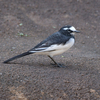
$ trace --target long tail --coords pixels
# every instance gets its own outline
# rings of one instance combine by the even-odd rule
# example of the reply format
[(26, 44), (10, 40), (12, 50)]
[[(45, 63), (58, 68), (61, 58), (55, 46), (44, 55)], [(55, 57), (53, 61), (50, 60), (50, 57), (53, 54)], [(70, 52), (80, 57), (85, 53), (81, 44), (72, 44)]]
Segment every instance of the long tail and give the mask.
[(3, 62), (4, 63), (8, 63), (8, 62), (22, 57), (33, 53), (28, 52), (24, 52), (26, 53), (23, 53), (19, 55), (13, 57)]

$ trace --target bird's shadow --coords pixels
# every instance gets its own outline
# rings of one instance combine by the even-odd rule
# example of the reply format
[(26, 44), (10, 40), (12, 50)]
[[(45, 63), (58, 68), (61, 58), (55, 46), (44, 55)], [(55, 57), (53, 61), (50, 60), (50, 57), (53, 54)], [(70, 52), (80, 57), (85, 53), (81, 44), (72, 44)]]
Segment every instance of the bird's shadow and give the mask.
[(18, 61), (14, 62), (4, 63), (5, 64), (10, 64), (21, 65), (25, 65), (37, 67), (46, 67), (59, 68), (67, 68), (67, 66), (61, 63), (57, 63), (60, 65), (58, 66), (52, 62), (47, 63), (43, 64), (43, 62), (19, 62)]
[(77, 71), (75, 70), (80, 71), (78, 70), (82, 71), (86, 71), (87, 69), (88, 68), (84, 65), (82, 65), (78, 62), (76, 62), (76, 65), (73, 63), (69, 61), (63, 64), (62, 63), (63, 67), (59, 67), (55, 66), (55, 64), (51, 62), (47, 63), (49, 62), (46, 63), (45, 61), (45, 65), (43, 62), (27, 62), (23, 61), (25, 62), (21, 61), (23, 62), (19, 61), (21, 62), (15, 61), (17, 62), (10, 62), (6, 64), (10, 64), (14, 65), (14, 64), (18, 66), (18, 65), (23, 67), (27, 66), (26, 67), (30, 66), (28, 67), (39, 68), (44, 68), (42, 69), (46, 68), (55, 69), (59, 69), (66, 70), (64, 69), (71, 71)]

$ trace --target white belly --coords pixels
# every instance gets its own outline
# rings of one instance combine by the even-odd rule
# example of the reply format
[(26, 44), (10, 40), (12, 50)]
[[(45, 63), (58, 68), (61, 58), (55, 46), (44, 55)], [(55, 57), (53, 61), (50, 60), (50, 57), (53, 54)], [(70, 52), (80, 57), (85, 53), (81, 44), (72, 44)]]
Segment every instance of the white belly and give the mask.
[(69, 49), (74, 45), (75, 41), (72, 37), (65, 45), (61, 44), (62, 45), (56, 45), (56, 51), (53, 51), (48, 54), (51, 56), (51, 57), (57, 55), (61, 54), (68, 50)]

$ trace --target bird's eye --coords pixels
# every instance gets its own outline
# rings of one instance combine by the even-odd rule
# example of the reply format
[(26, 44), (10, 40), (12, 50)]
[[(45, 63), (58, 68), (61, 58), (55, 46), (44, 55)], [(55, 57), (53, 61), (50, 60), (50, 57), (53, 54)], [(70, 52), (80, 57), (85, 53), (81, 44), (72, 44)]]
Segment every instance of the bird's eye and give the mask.
[(69, 30), (67, 32), (71, 33), (73, 31)]

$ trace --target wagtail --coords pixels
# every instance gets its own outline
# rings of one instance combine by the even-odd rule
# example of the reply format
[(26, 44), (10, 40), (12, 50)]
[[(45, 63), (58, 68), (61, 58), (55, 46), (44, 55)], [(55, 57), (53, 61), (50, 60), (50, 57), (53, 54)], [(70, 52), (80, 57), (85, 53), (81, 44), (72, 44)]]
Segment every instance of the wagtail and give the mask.
[(48, 37), (44, 40), (42, 41), (33, 48), (29, 50), (28, 51), (21, 54), (13, 57), (3, 62), (6, 63), (7, 63), (18, 58), (31, 54), (44, 54), (48, 56), (54, 63), (56, 65), (59, 67), (62, 67), (62, 65), (57, 63), (53, 58), (53, 56), (58, 55), (63, 53), (73, 46), (75, 42), (75, 36), (74, 38), (75, 33), (79, 33), (79, 31), (74, 28), (76, 27), (71, 26), (67, 25), (69, 26), (65, 25), (67, 26), (62, 27), (58, 32), (54, 33)]

